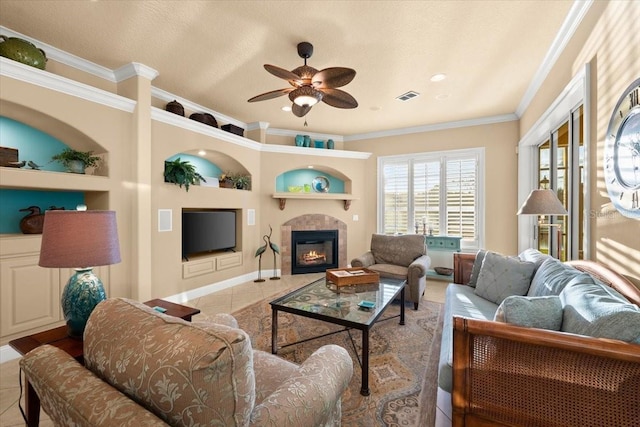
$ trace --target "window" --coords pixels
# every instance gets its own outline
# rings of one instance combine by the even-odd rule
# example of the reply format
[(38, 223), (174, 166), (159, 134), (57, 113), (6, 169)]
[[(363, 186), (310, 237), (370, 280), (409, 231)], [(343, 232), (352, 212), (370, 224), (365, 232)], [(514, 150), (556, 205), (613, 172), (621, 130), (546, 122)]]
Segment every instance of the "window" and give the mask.
[(590, 67), (586, 66), (578, 73), (522, 139), (519, 144), (518, 173), (520, 206), (532, 188), (551, 188), (568, 211), (569, 216), (552, 216), (549, 220), (554, 225), (552, 234), (546, 228), (538, 227), (538, 216), (519, 216), (519, 251), (533, 247), (562, 259), (589, 259), (589, 228), (586, 220), (589, 210), (588, 200), (589, 188), (588, 172), (589, 156), (584, 142), (589, 140), (589, 121), (590, 102), (589, 95)]
[(379, 158), (378, 169), (379, 183), (378, 232), (386, 234), (418, 234), (431, 232), (435, 235), (462, 236), (462, 246), (466, 248), (481, 248), (480, 235), (482, 228), (482, 210), (479, 202), (484, 163), (484, 149), (463, 150), (384, 157)]

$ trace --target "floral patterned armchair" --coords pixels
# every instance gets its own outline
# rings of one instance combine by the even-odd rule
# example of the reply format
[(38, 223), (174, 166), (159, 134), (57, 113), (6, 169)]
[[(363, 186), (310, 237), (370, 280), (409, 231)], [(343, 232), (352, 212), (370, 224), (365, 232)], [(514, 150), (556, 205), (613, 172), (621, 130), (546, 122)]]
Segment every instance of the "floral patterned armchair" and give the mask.
[(230, 426), (340, 426), (342, 396), (353, 374), (352, 359), (342, 347), (330, 345), (320, 348), (299, 366), (270, 354), (252, 349), (248, 335), (239, 328), (231, 315), (219, 315), (206, 322), (196, 321), (192, 323), (161, 314), (138, 302), (115, 297), (100, 303), (93, 312), (87, 324), (84, 337), (84, 367), (62, 350), (49, 345), (42, 346), (25, 355), (19, 364), (40, 398), (42, 407), (56, 425), (93, 426), (154, 426), (158, 425), (189, 426), (219, 425)]

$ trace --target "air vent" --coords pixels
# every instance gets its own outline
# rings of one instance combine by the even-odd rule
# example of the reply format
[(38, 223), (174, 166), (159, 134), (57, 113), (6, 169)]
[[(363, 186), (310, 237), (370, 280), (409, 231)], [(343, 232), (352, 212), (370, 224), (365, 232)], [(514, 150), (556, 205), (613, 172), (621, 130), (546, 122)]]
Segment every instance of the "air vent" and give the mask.
[(395, 98), (401, 101), (407, 101), (420, 95), (418, 93), (414, 91), (409, 91)]

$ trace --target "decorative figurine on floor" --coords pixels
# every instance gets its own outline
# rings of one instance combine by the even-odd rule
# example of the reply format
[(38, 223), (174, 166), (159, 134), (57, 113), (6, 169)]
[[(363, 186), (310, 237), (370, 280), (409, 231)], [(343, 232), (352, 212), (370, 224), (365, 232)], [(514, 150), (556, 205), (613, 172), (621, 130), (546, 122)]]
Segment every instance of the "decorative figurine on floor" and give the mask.
[(276, 261), (276, 254), (279, 254), (279, 247), (274, 243), (272, 243), (270, 239), (273, 231), (271, 226), (269, 226), (271, 232), (267, 235), (263, 236), (263, 240), (266, 236), (266, 241), (267, 241), (270, 248), (273, 252), (274, 261), (273, 266), (274, 264), (274, 269), (273, 276), (269, 279), (272, 280), (279, 280), (280, 278), (281, 277), (277, 276)]
[(268, 243), (267, 239), (267, 235), (263, 235), (263, 241), (265, 241), (265, 244), (258, 248), (254, 256), (259, 258), (259, 265), (258, 278), (253, 282), (263, 282), (266, 280), (261, 277), (261, 259), (263, 254), (266, 250)]

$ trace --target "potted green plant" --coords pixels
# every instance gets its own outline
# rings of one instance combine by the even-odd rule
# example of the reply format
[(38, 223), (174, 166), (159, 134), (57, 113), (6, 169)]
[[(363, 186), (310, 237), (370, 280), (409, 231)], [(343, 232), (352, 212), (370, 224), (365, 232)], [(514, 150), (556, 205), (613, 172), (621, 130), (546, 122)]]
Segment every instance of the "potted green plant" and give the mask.
[(166, 182), (177, 184), (181, 187), (184, 185), (188, 193), (190, 185), (198, 184), (201, 181), (206, 182), (206, 179), (196, 171), (195, 166), (188, 161), (182, 161), (179, 157), (172, 161), (165, 161), (164, 178)]
[(75, 173), (84, 174), (87, 167), (93, 167), (97, 166), (102, 157), (94, 156), (92, 151), (83, 152), (75, 150), (71, 148), (65, 148), (62, 152), (57, 154), (52, 157), (52, 160), (60, 162), (70, 172)]
[(232, 174), (230, 178), (233, 183), (235, 188), (239, 189), (248, 190), (250, 189), (251, 182), (251, 178), (250, 175), (247, 175), (238, 173), (236, 174)]
[(251, 179), (250, 175), (248, 175), (226, 171), (220, 175), (219, 179), (220, 187), (223, 188), (233, 188), (238, 189), (249, 190), (251, 183)]

